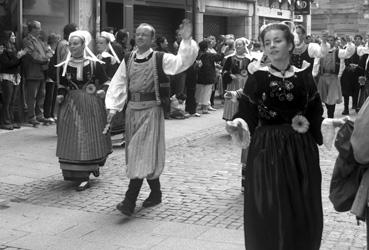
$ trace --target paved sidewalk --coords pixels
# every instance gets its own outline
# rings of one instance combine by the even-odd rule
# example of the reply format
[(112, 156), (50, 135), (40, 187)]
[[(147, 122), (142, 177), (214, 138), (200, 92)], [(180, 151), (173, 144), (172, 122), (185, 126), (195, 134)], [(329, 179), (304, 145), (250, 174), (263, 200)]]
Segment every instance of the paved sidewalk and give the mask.
[[(128, 181), (124, 174), (124, 150), (117, 148), (101, 171), (101, 177), (92, 180), (92, 187), (84, 192), (75, 192), (73, 184), (62, 180), (55, 157), (55, 143), (54, 128), (48, 127), (41, 133), (34, 136), (35, 130), (28, 129), (16, 134), (21, 140), (12, 144), (12, 150), (17, 152), (10, 164), (18, 164), (17, 173), (0, 167), (0, 198), (5, 199), (0, 205), (0, 249), (225, 249), (244, 249), (243, 224), (243, 195), (240, 191), (241, 173), (239, 161), (241, 151), (232, 144), (224, 129), (224, 121), (220, 120), (221, 110), (206, 116), (181, 121), (171, 120), (166, 122), (167, 140), (166, 168), (161, 178), (163, 193), (163, 203), (152, 208), (142, 209), (142, 203), (149, 193), (149, 186), (145, 183), (139, 197), (135, 215), (128, 219), (115, 210), (115, 206), (123, 197)], [(364, 223), (357, 227), (354, 216), (348, 213), (336, 213), (328, 199), (329, 183), (336, 155), (336, 150), (329, 151), (320, 147), (322, 176), (322, 195), (324, 211), (324, 230), (321, 250), (365, 249), (366, 232)], [(10, 160), (1, 154), (1, 162)], [(39, 173), (32, 171), (28, 168), (39, 169)], [(43, 171), (50, 171), (47, 175), (42, 176)], [(5, 137), (0, 134), (0, 141)], [(21, 177), (27, 178), (20, 182)], [(7, 141), (13, 137), (6, 137)]]

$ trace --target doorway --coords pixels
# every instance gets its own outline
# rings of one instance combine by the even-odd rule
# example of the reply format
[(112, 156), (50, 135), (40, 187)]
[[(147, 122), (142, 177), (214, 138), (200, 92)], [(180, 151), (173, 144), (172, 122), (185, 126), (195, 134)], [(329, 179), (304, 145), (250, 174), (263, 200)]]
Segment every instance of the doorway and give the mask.
[(102, 29), (106, 27), (113, 27), (115, 31), (124, 28), (123, 25), (124, 25), (123, 18), (124, 8), (123, 1), (121, 0), (102, 0), (101, 9), (101, 27)]

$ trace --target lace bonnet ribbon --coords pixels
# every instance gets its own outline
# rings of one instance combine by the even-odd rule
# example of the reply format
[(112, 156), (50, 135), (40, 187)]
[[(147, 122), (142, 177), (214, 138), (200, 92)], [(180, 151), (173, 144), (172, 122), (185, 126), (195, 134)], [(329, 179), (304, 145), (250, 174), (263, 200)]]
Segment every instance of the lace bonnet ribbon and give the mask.
[(113, 55), (114, 59), (120, 64), (121, 62), (118, 57), (116, 53), (111, 44), (111, 43), (116, 40), (115, 39), (114, 35), (108, 32), (104, 31), (102, 31), (100, 35), (102, 37), (104, 37), (108, 39), (109, 40), (108, 45), (109, 49)]
[[(104, 62), (98, 59), (90, 49), (88, 46), (92, 39), (92, 38), (89, 32), (87, 31), (82, 30), (78, 30), (73, 32), (69, 35), (69, 39), (68, 40), (69, 42), (72, 37), (78, 37), (83, 41), (85, 46), (84, 51), (84, 58), (86, 58), (90, 60), (104, 64)], [(56, 65), (55, 66), (55, 67), (59, 67), (63, 66), (63, 70), (62, 75), (64, 77), (66, 73), (67, 67), (71, 59), (71, 53), (69, 49), (67, 55), (66, 60)]]

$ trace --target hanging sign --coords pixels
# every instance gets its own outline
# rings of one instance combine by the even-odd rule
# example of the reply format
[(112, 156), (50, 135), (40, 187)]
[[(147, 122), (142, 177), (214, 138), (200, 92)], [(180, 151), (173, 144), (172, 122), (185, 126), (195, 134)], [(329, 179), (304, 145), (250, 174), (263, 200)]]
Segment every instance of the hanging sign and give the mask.
[(310, 1), (308, 0), (296, 0), (295, 3), (294, 10), (294, 14), (297, 15), (310, 15)]

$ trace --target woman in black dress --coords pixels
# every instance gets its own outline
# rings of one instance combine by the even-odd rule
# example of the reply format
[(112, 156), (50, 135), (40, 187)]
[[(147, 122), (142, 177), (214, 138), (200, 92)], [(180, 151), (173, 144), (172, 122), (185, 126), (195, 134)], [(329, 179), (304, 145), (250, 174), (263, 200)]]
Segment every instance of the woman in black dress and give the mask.
[(103, 132), (106, 122), (106, 115), (104, 103), (105, 92), (108, 86), (105, 84), (109, 79), (98, 60), (87, 47), (92, 38), (88, 32), (79, 30), (71, 33), (69, 36), (69, 52), (66, 61), (56, 66), (63, 66), (58, 93), (57, 99), (60, 104), (59, 113), (57, 123), (57, 149), (56, 154), (59, 160), (63, 176), (65, 180), (75, 181), (79, 183), (77, 190), (81, 191), (89, 187), (89, 177), (92, 172), (96, 177), (99, 176), (99, 168), (104, 165), (107, 157), (112, 151), (112, 147), (109, 133), (106, 136)]
[(321, 194), (321, 176), (318, 145), (322, 145), (322, 138), (321, 127), (323, 110), (321, 100), (311, 75), (308, 63), (303, 63), (301, 69), (290, 65), (290, 59), (294, 46), (294, 37), (287, 25), (274, 23), (267, 26), (263, 29), (260, 36), (266, 54), (271, 61), (270, 66), (261, 66), (248, 78), (243, 92), (239, 92), (239, 110), (235, 117), (244, 119), (248, 125), (251, 135), (247, 161), (245, 196), (244, 224), (246, 249), (259, 250), (319, 250), (323, 226), (323, 218)]

